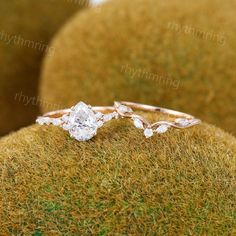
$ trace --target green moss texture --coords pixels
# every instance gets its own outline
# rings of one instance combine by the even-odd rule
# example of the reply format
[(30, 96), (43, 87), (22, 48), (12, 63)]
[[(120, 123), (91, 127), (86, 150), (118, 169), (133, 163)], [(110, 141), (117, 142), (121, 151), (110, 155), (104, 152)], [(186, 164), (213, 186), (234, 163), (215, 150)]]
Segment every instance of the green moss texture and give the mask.
[(0, 74), (0, 107), (1, 111), (0, 120), (0, 135), (4, 134), (10, 131), (31, 123), (38, 112), (40, 103), (38, 97), (38, 81), (40, 72), (40, 68), (43, 55), (47, 53), (52, 57), (57, 53), (54, 48), (49, 46), (49, 42), (55, 33), (70, 16), (85, 5), (86, 1), (75, 2), (62, 0), (39, 0), (35, 1), (29, 0), (13, 0), (9, 1), (0, 1), (0, 63), (1, 67)]
[[(60, 32), (53, 42), (52, 46), (58, 49), (59, 53), (54, 57), (49, 57), (45, 60), (41, 86), (41, 95), (48, 103), (65, 107), (69, 107), (81, 100), (93, 104), (103, 105), (111, 103), (115, 100), (127, 100), (157, 105), (185, 111), (235, 134), (236, 98), (235, 92), (236, 84), (236, 73), (235, 69), (236, 55), (236, 20), (234, 12), (236, 5), (234, 0), (225, 1), (223, 5), (221, 0), (184, 1), (180, 0), (134, 0), (130, 1), (124, 0), (114, 0), (106, 3), (100, 10), (100, 14), (92, 9), (76, 16)], [(43, 111), (49, 111), (51, 106), (43, 106)]]
[(87, 142), (79, 142), (70, 138), (68, 134), (60, 128), (34, 125), (23, 129), (0, 140), (0, 226), (0, 235), (7, 235), (234, 235), (236, 227), (235, 211), (236, 207), (235, 187), (236, 159), (236, 139), (232, 136), (219, 129), (207, 124), (203, 124), (186, 130), (169, 130), (166, 134), (156, 135), (149, 139), (145, 139), (141, 131), (136, 129), (130, 121), (123, 119), (110, 122), (100, 129), (96, 137)]

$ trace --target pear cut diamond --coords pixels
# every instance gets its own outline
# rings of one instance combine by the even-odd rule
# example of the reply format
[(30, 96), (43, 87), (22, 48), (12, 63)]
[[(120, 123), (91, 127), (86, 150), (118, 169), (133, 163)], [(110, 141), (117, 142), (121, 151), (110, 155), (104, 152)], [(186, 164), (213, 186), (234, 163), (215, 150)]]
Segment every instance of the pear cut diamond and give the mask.
[(144, 130), (144, 134), (146, 138), (149, 138), (153, 136), (153, 130), (151, 128), (147, 128)]
[(69, 131), (70, 135), (74, 138), (79, 141), (86, 141), (90, 139), (96, 135), (97, 131), (98, 128), (102, 125), (97, 119), (96, 114), (92, 109), (91, 107), (82, 102), (81, 102), (71, 109), (71, 111), (64, 120), (67, 120), (67, 122), (63, 124), (63, 128)]

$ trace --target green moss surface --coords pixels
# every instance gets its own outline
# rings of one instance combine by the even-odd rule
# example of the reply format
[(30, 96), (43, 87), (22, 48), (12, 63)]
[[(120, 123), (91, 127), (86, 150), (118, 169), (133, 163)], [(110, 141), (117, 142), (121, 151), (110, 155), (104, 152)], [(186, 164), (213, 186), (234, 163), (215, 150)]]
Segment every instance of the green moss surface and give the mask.
[(236, 155), (236, 141), (234, 137), (215, 127), (207, 124), (203, 124), (186, 130), (170, 130), (166, 133), (146, 140), (141, 131), (134, 128), (131, 122), (124, 120), (114, 120), (99, 130), (95, 138), (87, 142), (79, 142), (70, 138), (68, 134), (60, 128), (34, 125), (23, 129), (0, 140), (0, 172), (1, 176), (0, 187), (0, 235), (6, 235), (10, 234), (18, 235), (95, 235), (234, 235), (236, 223), (235, 215), (236, 203), (235, 191)]
[[(91, 9), (73, 18), (57, 36), (52, 45), (60, 51), (55, 57), (46, 58), (42, 77), (41, 92), (42, 98), (51, 103), (69, 107), (81, 100), (93, 104), (103, 105), (111, 103), (115, 100), (128, 100), (158, 105), (184, 111), (195, 115), (204, 120), (221, 127), (235, 134), (236, 98), (235, 92), (236, 84), (235, 64), (236, 60), (236, 20), (234, 12), (236, 5), (234, 0), (225, 1), (223, 5), (221, 0), (184, 1), (180, 0), (134, 0), (130, 1), (124, 0), (108, 1), (102, 8), (101, 6), (100, 14)], [(51, 109), (47, 106), (43, 106), (43, 112)]]
[(11, 0), (9, 1), (0, 1), (0, 63), (1, 67), (0, 74), (0, 107), (1, 111), (0, 120), (0, 135), (25, 125), (31, 123), (38, 112), (40, 102), (36, 100), (38, 96), (38, 82), (42, 58), (46, 51), (51, 57), (57, 53), (54, 48), (50, 47), (49, 43), (52, 37), (67, 19), (74, 13), (85, 5), (86, 1), (75, 2), (63, 0), (38, 0), (34, 1), (30, 0)]

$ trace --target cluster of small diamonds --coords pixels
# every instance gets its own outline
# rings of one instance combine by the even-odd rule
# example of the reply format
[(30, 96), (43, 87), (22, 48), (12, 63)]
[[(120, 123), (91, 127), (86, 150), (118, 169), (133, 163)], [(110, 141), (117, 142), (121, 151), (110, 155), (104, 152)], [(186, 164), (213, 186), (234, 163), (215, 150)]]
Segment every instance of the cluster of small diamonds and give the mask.
[(56, 118), (42, 117), (38, 117), (36, 121), (36, 123), (40, 124), (41, 125), (49, 125), (51, 124), (56, 126), (60, 126), (62, 123), (62, 119), (60, 118)]
[(105, 114), (102, 116), (102, 120), (104, 123), (109, 121), (113, 119), (118, 119), (119, 116), (117, 112), (112, 112), (114, 113)]
[(90, 139), (96, 135), (97, 131), (98, 128), (102, 127), (104, 123), (109, 121), (115, 118), (118, 118), (118, 113), (116, 112), (111, 113), (107, 114), (102, 114), (101, 112), (97, 112), (93, 111), (91, 106), (89, 106), (82, 102), (81, 102), (76, 105), (76, 106), (71, 108), (71, 112), (68, 114), (64, 115), (60, 118), (40, 117), (36, 120), (37, 123), (41, 125), (50, 125), (50, 124), (62, 127), (62, 128), (70, 133), (70, 136), (78, 140), (79, 141), (86, 141)]
[[(144, 134), (146, 138), (149, 138), (153, 136), (154, 134), (155, 133), (162, 134), (168, 131), (171, 126), (172, 125), (166, 124), (155, 125), (155, 129), (151, 124), (148, 125), (144, 123), (142, 119), (134, 115), (132, 118), (134, 126), (139, 129), (140, 129), (144, 130)], [(177, 118), (173, 123), (173, 125), (177, 125), (178, 127), (183, 128), (187, 127), (192, 124), (193, 121), (194, 123), (194, 119)], [(118, 111), (122, 114), (128, 114), (126, 113), (132, 114), (133, 112), (131, 108), (124, 105), (119, 105), (117, 108)]]
[(149, 138), (153, 136), (154, 134), (154, 132), (159, 133), (159, 134), (164, 133), (168, 130), (170, 126), (168, 125), (163, 124), (158, 126), (158, 127), (154, 129), (150, 126), (145, 128), (145, 127), (142, 121), (138, 118), (133, 118), (133, 122), (135, 127), (139, 129), (143, 129), (144, 130), (144, 134), (146, 138)]
[[(146, 138), (149, 138), (153, 136), (154, 132), (159, 133), (164, 133), (168, 130), (169, 126), (167, 125), (160, 125), (155, 129), (152, 128), (151, 125), (148, 125), (144, 124), (143, 120), (134, 116), (132, 119), (135, 127), (139, 129), (140, 129), (144, 130), (144, 134)], [(119, 105), (117, 108), (118, 111), (122, 114), (132, 114), (133, 112), (133, 110), (131, 108), (124, 105)]]

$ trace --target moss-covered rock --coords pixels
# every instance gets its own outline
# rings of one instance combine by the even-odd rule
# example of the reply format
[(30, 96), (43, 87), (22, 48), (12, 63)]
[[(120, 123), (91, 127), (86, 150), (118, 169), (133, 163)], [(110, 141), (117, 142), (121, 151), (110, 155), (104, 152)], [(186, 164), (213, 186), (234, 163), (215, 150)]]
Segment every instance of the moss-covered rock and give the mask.
[(68, 133), (57, 127), (44, 127), (36, 125), (23, 129), (0, 140), (0, 171), (1, 175), (0, 188), (0, 234), (5, 235), (12, 234), (16, 235), (20, 234), (29, 235), (36, 233), (47, 235), (192, 235), (233, 235), (235, 231), (235, 204), (236, 142), (235, 138), (219, 129), (207, 124), (203, 124), (186, 130), (169, 130), (166, 134), (156, 135), (149, 139), (144, 138), (142, 131), (136, 129), (130, 121), (124, 120), (114, 120), (100, 129), (96, 137), (87, 142), (79, 142), (69, 137)]
[[(72, 19), (54, 40), (52, 46), (59, 49), (59, 53), (54, 57), (46, 58), (42, 79), (41, 93), (42, 97), (53, 104), (61, 104), (65, 106), (71, 106), (80, 100), (90, 103), (100, 105), (109, 104), (118, 99), (148, 103), (181, 110), (195, 115), (211, 123), (215, 124), (235, 134), (236, 98), (235, 94), (236, 82), (236, 73), (235, 69), (236, 55), (236, 20), (234, 12), (235, 1), (231, 0), (224, 2), (217, 0), (184, 1), (172, 0), (135, 0), (129, 1), (123, 0), (110, 1), (101, 7), (100, 14), (91, 9)], [(43, 111), (49, 111), (48, 107), (43, 106)]]
[(63, 23), (75, 12), (86, 4), (85, 0), (76, 2), (61, 0), (39, 0), (35, 1), (29, 0), (12, 0), (10, 1), (0, 1), (0, 63), (1, 67), (0, 74), (0, 107), (1, 111), (0, 120), (0, 135), (32, 122), (38, 111), (39, 103), (39, 98), (36, 102), (38, 95), (38, 81), (42, 57), (46, 51), (49, 56), (53, 56), (57, 53), (54, 48), (49, 45), (49, 41)]

